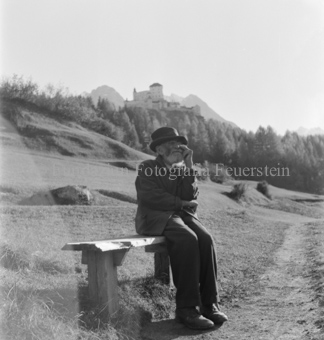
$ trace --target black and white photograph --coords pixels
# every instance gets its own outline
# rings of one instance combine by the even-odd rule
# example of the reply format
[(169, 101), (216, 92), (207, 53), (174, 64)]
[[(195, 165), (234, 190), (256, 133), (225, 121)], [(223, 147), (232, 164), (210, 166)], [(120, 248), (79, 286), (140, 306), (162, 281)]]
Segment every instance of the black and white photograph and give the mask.
[(0, 340), (324, 340), (324, 0), (0, 0)]

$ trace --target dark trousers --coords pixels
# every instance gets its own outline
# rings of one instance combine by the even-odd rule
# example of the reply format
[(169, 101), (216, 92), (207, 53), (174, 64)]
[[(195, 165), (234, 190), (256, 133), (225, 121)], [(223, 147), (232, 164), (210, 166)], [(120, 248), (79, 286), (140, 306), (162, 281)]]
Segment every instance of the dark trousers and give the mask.
[(212, 236), (198, 220), (182, 211), (173, 215), (169, 220), (163, 234), (166, 237), (174, 284), (177, 288), (176, 299), (177, 308), (181, 308), (215, 303), (218, 301), (217, 282), (217, 261), (215, 248)]

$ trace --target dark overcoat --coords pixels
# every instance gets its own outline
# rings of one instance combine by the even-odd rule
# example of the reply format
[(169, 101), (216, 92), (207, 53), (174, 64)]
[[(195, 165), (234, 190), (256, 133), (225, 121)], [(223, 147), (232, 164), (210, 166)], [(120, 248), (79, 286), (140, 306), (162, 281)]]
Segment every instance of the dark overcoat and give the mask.
[[(138, 169), (138, 174), (135, 183), (137, 193), (138, 207), (135, 220), (135, 225), (137, 233), (143, 235), (162, 235), (169, 218), (173, 215), (174, 212), (182, 210), (182, 201), (189, 201), (197, 199), (198, 195), (196, 172), (192, 169), (184, 167), (168, 169), (164, 163), (162, 157), (158, 156), (155, 160), (147, 160), (141, 163)], [(189, 214), (198, 219), (196, 209), (184, 208), (183, 209)]]

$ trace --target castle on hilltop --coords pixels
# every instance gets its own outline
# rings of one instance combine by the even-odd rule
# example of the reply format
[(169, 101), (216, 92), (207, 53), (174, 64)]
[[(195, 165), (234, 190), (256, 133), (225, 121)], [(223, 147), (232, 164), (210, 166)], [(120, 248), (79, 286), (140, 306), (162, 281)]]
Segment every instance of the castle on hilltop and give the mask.
[(139, 107), (151, 109), (177, 110), (185, 112), (192, 112), (196, 115), (200, 115), (200, 107), (201, 106), (197, 105), (193, 107), (189, 107), (181, 106), (179, 102), (170, 102), (164, 99), (163, 91), (163, 87), (160, 83), (155, 83), (150, 86), (148, 91), (143, 91), (137, 92), (135, 87), (133, 93), (133, 100), (129, 102), (126, 98), (125, 105), (127, 107)]

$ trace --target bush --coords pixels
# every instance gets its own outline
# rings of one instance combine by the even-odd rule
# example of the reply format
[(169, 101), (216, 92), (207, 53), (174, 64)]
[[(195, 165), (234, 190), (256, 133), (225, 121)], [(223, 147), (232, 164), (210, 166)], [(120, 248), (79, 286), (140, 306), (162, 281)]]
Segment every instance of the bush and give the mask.
[(61, 86), (55, 87), (50, 84), (43, 90), (40, 90), (37, 84), (30, 79), (26, 80), (21, 76), (14, 75), (10, 78), (3, 78), (0, 83), (0, 99), (18, 102), (17, 101), (23, 102), (25, 106), (27, 103), (35, 105), (39, 108), (47, 110), (51, 114), (63, 119), (74, 121), (80, 124), (84, 121), (90, 119), (97, 117), (97, 112), (92, 101), (89, 97), (76, 96), (69, 93), (68, 89)]
[(23, 130), (26, 126), (30, 120), (30, 119), (27, 115), (23, 113), (23, 111), (19, 105), (3, 100), (1, 104), (1, 113), (5, 119), (6, 119), (10, 122), (13, 127), (19, 131)]
[(248, 185), (245, 183), (239, 183), (234, 185), (232, 190), (229, 194), (228, 192), (228, 197), (233, 198), (231, 199), (237, 200), (241, 199), (242, 195), (243, 197), (246, 191), (247, 191)]
[(270, 199), (272, 198), (270, 193), (269, 191), (269, 187), (268, 182), (264, 180), (265, 181), (258, 182), (256, 189), (265, 196)]
[(38, 94), (38, 85), (31, 80), (32, 79), (26, 80), (21, 76), (15, 75), (10, 78), (2, 78), (0, 86), (0, 97), (10, 99), (20, 99), (28, 101), (32, 101)]

